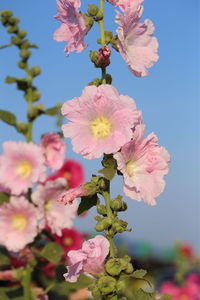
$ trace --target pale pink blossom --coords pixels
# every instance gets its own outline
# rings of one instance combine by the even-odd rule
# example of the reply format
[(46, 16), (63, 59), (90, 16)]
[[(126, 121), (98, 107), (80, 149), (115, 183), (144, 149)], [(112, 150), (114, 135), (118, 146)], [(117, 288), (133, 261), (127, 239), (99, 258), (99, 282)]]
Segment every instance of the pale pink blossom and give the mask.
[(130, 141), (132, 134), (132, 129), (140, 122), (141, 112), (136, 110), (136, 105), (133, 99), (128, 96), (118, 94), (117, 90), (112, 85), (101, 85), (98, 87), (94, 86), (88, 86), (83, 90), (82, 95), (78, 98), (74, 98), (71, 100), (64, 103), (61, 110), (63, 115), (69, 119), (68, 124), (63, 125), (62, 129), (65, 137), (70, 137), (72, 140), (73, 150), (88, 159), (99, 158), (104, 153), (108, 154), (119, 150), (121, 146)]
[[(50, 227), (51, 231), (59, 236), (62, 234), (62, 229), (66, 228), (70, 228), (73, 226), (72, 219), (75, 217), (78, 205), (76, 199), (71, 206), (64, 206), (56, 201), (60, 194), (65, 191), (66, 187), (66, 180), (63, 178), (58, 178), (57, 180), (51, 181), (46, 182), (45, 185), (38, 185), (32, 195), (32, 201), (44, 210), (46, 226), (47, 225)], [(44, 226), (44, 224), (41, 225)]]
[(152, 36), (154, 32), (154, 26), (151, 20), (147, 19), (142, 23), (138, 24), (139, 21), (142, 14), (143, 8), (137, 1), (131, 3), (131, 5), (125, 8), (124, 12), (124, 16), (118, 11), (116, 17), (116, 22), (119, 26), (117, 30), (118, 38), (118, 48), (121, 55), (127, 64), (129, 69), (135, 76), (140, 77), (147, 76), (148, 74), (147, 68), (152, 67), (158, 59), (158, 53), (157, 55), (158, 46), (158, 42), (156, 38)]
[(113, 5), (118, 7), (123, 11), (134, 2), (136, 2), (140, 4), (145, 0), (109, 0), (109, 2)]
[(80, 0), (57, 0), (57, 8), (58, 12), (55, 18), (61, 22), (63, 23), (60, 26), (55, 32), (53, 36), (56, 41), (68, 41), (68, 42), (64, 50), (66, 53), (67, 51), (67, 56), (68, 56), (70, 52), (75, 51), (78, 53), (84, 50), (87, 46), (88, 45), (85, 45), (83, 40), (89, 29), (86, 25), (85, 18), (82, 13), (78, 10), (80, 8), (81, 4)]
[(83, 188), (85, 187), (81, 185), (75, 188), (71, 188), (60, 195), (59, 196), (57, 201), (60, 203), (67, 205), (71, 205), (75, 199), (76, 198), (81, 197), (87, 195), (87, 192), (85, 188)]
[(26, 193), (37, 181), (44, 181), (46, 177), (46, 168), (44, 164), (44, 158), (40, 147), (31, 142), (29, 143), (24, 142), (20, 142), (8, 141), (3, 144), (3, 155), (0, 156), (0, 183), (5, 189), (9, 189), (12, 194), (21, 195), (19, 194)]
[(53, 171), (57, 170), (61, 168), (64, 162), (65, 156), (66, 146), (62, 139), (60, 137), (58, 133), (50, 132), (43, 136), (43, 138), (40, 143), (40, 146), (42, 150), (45, 157), (45, 162), (46, 166), (50, 168)]
[(0, 206), (0, 244), (6, 247), (10, 251), (16, 252), (24, 248), (27, 244), (32, 243), (39, 231), (39, 224), (41, 221), (41, 214), (38, 208), (36, 208), (33, 204), (29, 203), (27, 199), (23, 196), (18, 197), (12, 196), (9, 203), (5, 203)]
[(68, 256), (70, 260), (72, 265), (67, 267), (68, 271), (68, 272), (64, 274), (66, 281), (72, 282), (76, 282), (78, 277), (81, 273), (83, 273), (90, 274), (88, 273), (95, 274), (102, 273), (104, 269), (104, 264), (107, 254), (108, 256), (109, 250), (109, 241), (104, 237), (100, 235), (99, 235), (94, 238), (84, 242), (81, 249), (79, 250), (73, 250), (68, 253)]
[(123, 174), (124, 180), (124, 193), (129, 197), (135, 200), (139, 201), (143, 200), (150, 205), (156, 205), (155, 198), (159, 196), (163, 191), (165, 186), (165, 182), (163, 178), (168, 172), (168, 166), (170, 161), (170, 157), (166, 149), (158, 146), (158, 140), (156, 135), (152, 133), (144, 140), (145, 129), (145, 125), (141, 124), (136, 126), (135, 130), (133, 134), (133, 139), (128, 143), (122, 147), (121, 152), (116, 153), (113, 157), (117, 160), (118, 168)]

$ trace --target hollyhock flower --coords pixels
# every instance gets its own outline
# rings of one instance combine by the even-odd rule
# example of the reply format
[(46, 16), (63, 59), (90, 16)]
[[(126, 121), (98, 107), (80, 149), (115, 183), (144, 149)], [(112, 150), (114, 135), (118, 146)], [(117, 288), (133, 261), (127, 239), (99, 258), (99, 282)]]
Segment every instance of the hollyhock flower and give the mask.
[(35, 183), (39, 181), (44, 181), (46, 177), (46, 169), (44, 165), (44, 159), (41, 148), (30, 141), (30, 143), (22, 142), (17, 143), (12, 141), (8, 141), (3, 144), (3, 155), (0, 156), (0, 184), (7, 189), (11, 189), (10, 190), (12, 194), (20, 195), (22, 193), (26, 193), (33, 185)]
[(81, 97), (73, 99), (64, 103), (62, 107), (62, 114), (68, 118), (69, 120), (68, 124), (63, 125), (62, 128), (65, 137), (70, 137), (72, 140), (73, 150), (88, 159), (99, 158), (104, 153), (108, 154), (119, 150), (121, 146), (130, 141), (132, 134), (132, 129), (139, 121), (141, 117), (141, 113), (136, 110), (136, 106), (134, 100), (128, 96), (120, 95), (114, 87), (110, 85), (100, 85), (99, 87), (93, 86), (87, 86), (83, 91)]
[(91, 273), (95, 274), (102, 273), (104, 269), (104, 263), (105, 259), (109, 252), (109, 244), (108, 240), (104, 237), (100, 235), (99, 235), (94, 238), (84, 242), (81, 249), (79, 250), (74, 250), (69, 252), (68, 255), (72, 265), (67, 267), (68, 271), (68, 272), (64, 274), (66, 281), (72, 282), (76, 282), (78, 277), (81, 273)]
[[(57, 202), (58, 197), (66, 188), (66, 182), (64, 178), (59, 178), (54, 181), (49, 181), (44, 184), (46, 185), (38, 185), (32, 195), (32, 201), (42, 209), (43, 207), (47, 226), (48, 225), (52, 232), (60, 236), (63, 228), (71, 228), (73, 224), (72, 221), (76, 214), (78, 204), (76, 200), (74, 201), (72, 205), (68, 206), (64, 206)], [(42, 224), (43, 226), (46, 224)]]
[(113, 5), (118, 7), (123, 11), (134, 2), (136, 2), (140, 4), (145, 0), (109, 0), (109, 2)]
[(82, 245), (84, 239), (84, 235), (76, 230), (74, 229), (64, 229), (62, 230), (62, 234), (61, 236), (53, 235), (54, 239), (55, 237), (55, 242), (60, 245), (61, 245), (64, 251), (63, 258), (65, 258), (66, 260), (69, 251), (74, 250), (80, 249)]
[(78, 53), (84, 50), (87, 46), (88, 45), (85, 45), (83, 40), (89, 29), (86, 25), (85, 17), (83, 15), (78, 9), (80, 8), (81, 4), (80, 0), (57, 0), (57, 8), (58, 12), (55, 18), (61, 22), (62, 22), (61, 26), (56, 30), (53, 36), (56, 41), (68, 41), (68, 42), (64, 50), (66, 53), (67, 51), (67, 56), (68, 56), (70, 52), (75, 51)]
[(185, 285), (184, 283), (184, 286), (176, 286), (174, 282), (172, 281), (167, 281), (162, 284), (160, 288), (161, 294), (167, 293), (173, 296), (171, 300), (194, 300), (198, 300), (200, 296), (200, 276), (196, 274), (191, 274), (187, 277)]
[(52, 132), (45, 134), (40, 143), (40, 146), (42, 150), (46, 160), (45, 163), (47, 167), (54, 171), (57, 170), (62, 167), (62, 166), (64, 162), (66, 147), (65, 143), (63, 141), (60, 137), (59, 134)]
[(0, 244), (6, 247), (10, 251), (16, 252), (24, 248), (28, 244), (32, 242), (39, 231), (39, 224), (41, 215), (38, 209), (33, 204), (29, 203), (27, 199), (23, 196), (17, 197), (12, 196), (9, 203), (5, 203), (0, 206)]
[(54, 180), (58, 178), (65, 178), (67, 182), (67, 184), (69, 188), (73, 188), (79, 186), (84, 180), (84, 173), (83, 168), (81, 164), (73, 160), (66, 160), (60, 170), (59, 170), (54, 174), (50, 176), (49, 176), (47, 180)]
[(118, 168), (123, 174), (124, 178), (124, 193), (129, 197), (135, 200), (139, 201), (143, 200), (150, 205), (156, 205), (155, 198), (159, 196), (163, 192), (165, 184), (163, 178), (168, 172), (168, 165), (170, 161), (170, 157), (167, 151), (162, 147), (158, 147), (158, 140), (156, 135), (152, 133), (144, 140), (145, 129), (145, 125), (141, 124), (136, 126), (135, 130), (133, 134), (133, 139), (128, 143), (122, 147), (121, 152), (116, 153), (113, 157), (117, 160)]
[(80, 186), (78, 187), (69, 189), (69, 190), (59, 195), (58, 199), (56, 200), (60, 203), (67, 205), (71, 205), (75, 199), (76, 198), (84, 196), (88, 195), (87, 194), (87, 190), (83, 187), (85, 186)]
[(154, 32), (154, 27), (152, 21), (147, 19), (142, 24), (138, 24), (140, 18), (142, 14), (143, 8), (138, 2), (132, 2), (130, 6), (126, 7), (124, 11), (124, 16), (118, 11), (116, 17), (116, 22), (119, 26), (117, 30), (118, 38), (118, 48), (121, 55), (127, 64), (129, 69), (135, 76), (140, 77), (147, 76), (148, 74), (147, 68), (152, 67), (158, 59), (158, 53), (157, 55), (158, 46), (158, 42), (156, 38), (152, 36)]

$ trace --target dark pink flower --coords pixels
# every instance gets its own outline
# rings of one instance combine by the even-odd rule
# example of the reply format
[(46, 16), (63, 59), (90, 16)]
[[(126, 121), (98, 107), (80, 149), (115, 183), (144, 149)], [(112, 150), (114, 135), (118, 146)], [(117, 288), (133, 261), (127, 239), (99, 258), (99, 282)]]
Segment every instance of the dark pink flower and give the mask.
[(56, 41), (68, 41), (64, 51), (67, 52), (67, 56), (68, 56), (70, 52), (75, 51), (78, 53), (84, 50), (87, 46), (88, 45), (85, 45), (83, 40), (88, 31), (89, 28), (87, 27), (85, 23), (85, 19), (81, 12), (78, 9), (80, 8), (81, 4), (80, 0), (57, 0), (57, 8), (58, 12), (55, 18), (61, 22), (62, 22), (61, 26), (56, 30), (53, 36)]

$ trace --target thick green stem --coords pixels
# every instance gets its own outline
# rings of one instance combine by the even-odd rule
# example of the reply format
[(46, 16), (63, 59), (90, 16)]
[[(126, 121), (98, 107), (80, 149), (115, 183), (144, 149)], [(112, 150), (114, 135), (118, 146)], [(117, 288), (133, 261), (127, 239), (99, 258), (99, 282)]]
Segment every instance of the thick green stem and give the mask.
[[(104, 0), (100, 0), (100, 13), (101, 11), (103, 16), (102, 20), (99, 21), (100, 30), (101, 38), (101, 47), (103, 48), (105, 45), (105, 40), (104, 25)], [(102, 68), (102, 84), (106, 84), (106, 68)]]
[[(110, 195), (109, 191), (106, 191), (102, 193), (103, 196), (105, 200), (106, 208), (107, 212), (107, 216), (112, 218), (113, 216), (112, 211), (110, 205)], [(114, 241), (112, 237), (107, 237), (108, 241), (109, 239), (110, 247), (110, 257), (114, 257), (115, 255), (115, 248)]]
[[(27, 65), (26, 69), (29, 85), (30, 83), (30, 86), (27, 92), (28, 107), (28, 111), (31, 111), (32, 109), (32, 104), (33, 100), (32, 91), (31, 84), (32, 86), (32, 77), (29, 69)], [(32, 140), (32, 128), (33, 122), (29, 120), (28, 121), (28, 130), (26, 136), (27, 142), (33, 141)]]
[(29, 300), (31, 299), (31, 290), (30, 286), (31, 282), (31, 275), (33, 270), (31, 265), (30, 267), (30, 264), (27, 264), (26, 271), (26, 272), (23, 283), (24, 295), (24, 299)]

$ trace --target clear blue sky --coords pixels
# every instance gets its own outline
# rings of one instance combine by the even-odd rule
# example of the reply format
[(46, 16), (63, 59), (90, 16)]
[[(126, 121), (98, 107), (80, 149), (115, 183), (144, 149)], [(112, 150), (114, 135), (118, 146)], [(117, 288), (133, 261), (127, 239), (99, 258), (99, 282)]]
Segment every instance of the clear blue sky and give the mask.
[[(190, 242), (200, 251), (200, 230), (199, 149), (199, 89), (198, 43), (199, 35), (197, 18), (199, 13), (198, 0), (187, 1), (183, 0), (145, 0), (142, 20), (148, 18), (152, 20), (156, 29), (155, 34), (159, 42), (159, 60), (154, 67), (150, 69), (148, 77), (138, 79), (131, 74), (122, 58), (113, 49), (111, 59), (111, 64), (108, 70), (113, 76), (113, 84), (121, 94), (127, 94), (136, 100), (137, 107), (143, 111), (143, 121), (147, 126), (147, 133), (153, 131), (158, 135), (159, 144), (167, 148), (171, 155), (170, 171), (166, 179), (167, 183), (164, 193), (158, 198), (156, 207), (150, 207), (143, 203), (139, 203), (127, 198), (128, 210), (123, 216), (134, 230), (126, 235), (129, 241), (147, 240), (157, 248), (161, 248), (172, 245), (174, 239)], [(71, 53), (67, 59), (63, 51), (65, 44), (53, 41), (52, 34), (60, 24), (53, 17), (56, 13), (56, 0), (36, 0), (32, 1), (22, 0), (0, 0), (0, 10), (7, 8), (12, 10), (21, 20), (20, 28), (27, 30), (29, 39), (40, 46), (40, 50), (33, 50), (31, 65), (40, 64), (42, 73), (35, 82), (42, 94), (42, 103), (47, 107), (53, 106), (57, 101), (65, 101), (75, 96), (80, 96), (82, 89), (95, 77), (100, 76), (100, 72), (89, 61), (89, 50), (99, 49), (95, 42), (100, 33), (97, 24), (84, 41), (90, 45), (82, 54)], [(24, 120), (26, 104), (21, 92), (16, 91), (14, 85), (8, 85), (4, 84), (5, 75), (23, 76), (23, 72), (16, 67), (18, 52), (15, 47), (0, 51), (0, 108), (14, 111), (20, 120)], [(85, 168), (87, 179), (100, 168), (100, 160), (87, 161), (71, 151), (71, 140), (67, 140), (67, 158), (75, 158), (82, 162)], [(54, 129), (52, 118), (42, 117), (36, 123), (34, 129), (34, 141), (38, 142), (41, 134)], [(12, 129), (0, 122), (0, 143), (9, 139), (18, 140), (22, 137)], [(115, 30), (117, 25), (114, 23), (115, 9), (106, 2), (106, 30)], [(76, 226), (87, 231), (96, 223), (92, 219), (96, 212), (93, 210), (87, 219), (76, 220)], [(113, 182), (113, 196), (122, 192), (122, 177)], [(9, 38), (4, 27), (0, 27), (0, 44), (7, 43)], [(82, 0), (84, 13), (86, 9), (86, 3), (99, 3), (95, 0), (91, 1)]]

